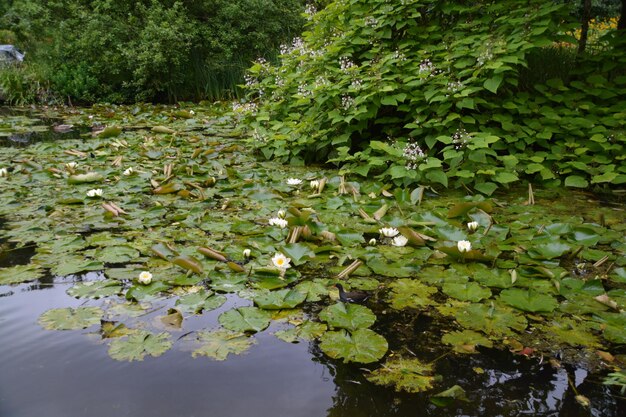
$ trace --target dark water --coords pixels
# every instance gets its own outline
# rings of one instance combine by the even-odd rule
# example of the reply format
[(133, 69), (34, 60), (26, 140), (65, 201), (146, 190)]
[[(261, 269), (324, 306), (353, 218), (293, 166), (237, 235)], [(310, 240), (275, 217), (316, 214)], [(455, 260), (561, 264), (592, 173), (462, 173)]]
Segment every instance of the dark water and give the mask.
[[(159, 358), (148, 357), (142, 362), (118, 362), (108, 356), (106, 343), (102, 342), (96, 326), (80, 331), (45, 331), (37, 323), (38, 316), (50, 308), (86, 305), (100, 305), (103, 301), (84, 301), (71, 298), (65, 292), (78, 277), (66, 277), (13, 286), (0, 286), (0, 417), (102, 417), (119, 416), (182, 417), (205, 416), (225, 417), (268, 416), (302, 417), (343, 416), (349, 417), (388, 416), (623, 416), (626, 408), (600, 384), (599, 378), (588, 375), (584, 369), (552, 369), (548, 364), (497, 350), (485, 351), (479, 355), (449, 355), (437, 361), (437, 373), (442, 374), (441, 391), (456, 384), (464, 388), (470, 401), (439, 408), (430, 403), (427, 395), (397, 393), (390, 389), (369, 384), (363, 377), (363, 370), (357, 365), (346, 365), (326, 358), (314, 343), (287, 344), (272, 335), (282, 325), (276, 324), (256, 336), (258, 343), (247, 353), (221, 362), (202, 357), (193, 358), (183, 339), (176, 341), (172, 349)], [(229, 295), (229, 301), (218, 310), (185, 319), (183, 332), (173, 332), (174, 341), (188, 331), (217, 327), (217, 315), (234, 306), (249, 305), (248, 301)], [(587, 411), (576, 403), (571, 385), (591, 400), (592, 407)], [(168, 307), (165, 301), (162, 308), (141, 319), (148, 323)], [(97, 279), (100, 275), (92, 272), (83, 279)], [(384, 322), (375, 330), (384, 332)], [(413, 348), (418, 353), (421, 347), (417, 344)], [(393, 335), (386, 335), (390, 340), (393, 346)], [(417, 325), (415, 332), (424, 331)]]

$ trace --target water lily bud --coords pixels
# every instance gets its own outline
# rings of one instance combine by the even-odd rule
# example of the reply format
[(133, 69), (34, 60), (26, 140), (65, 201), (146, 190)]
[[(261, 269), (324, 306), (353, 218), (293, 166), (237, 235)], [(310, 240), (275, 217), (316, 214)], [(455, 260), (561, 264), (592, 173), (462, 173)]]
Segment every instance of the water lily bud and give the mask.
[(310, 182), (310, 187), (315, 190), (317, 190), (319, 188), (319, 184), (320, 184), (318, 180), (313, 180), (311, 181)]
[(138, 281), (138, 282), (144, 285), (147, 285), (151, 283), (152, 277), (153, 277), (151, 273), (147, 271), (143, 271), (139, 274)]
[(243, 254), (244, 258), (249, 258), (251, 255), (251, 250), (248, 248), (247, 248), (243, 250)]
[(78, 165), (77, 163), (72, 161), (73, 162), (66, 163), (65, 165), (68, 170), (74, 170)]
[(473, 221), (467, 223), (467, 227), (469, 231), (473, 232), (477, 230), (479, 226), (479, 223), (475, 221)]
[(464, 252), (469, 252), (471, 249), (471, 242), (470, 242), (466, 240), (462, 240), (457, 242), (457, 247), (459, 251), (459, 252), (463, 253)]
[(293, 178), (288, 178), (286, 181), (287, 184), (290, 185), (299, 185), (303, 182), (302, 181), (301, 179)]
[(194, 110), (190, 110), (189, 113), (191, 115), (195, 115), (195, 114)]
[(369, 245), (371, 246), (375, 246), (377, 244), (377, 240), (375, 238), (371, 238), (369, 241)]
[(131, 175), (134, 171), (132, 167), (130, 167), (124, 171), (123, 174), (123, 175), (127, 176)]
[(379, 229), (379, 233), (385, 237), (393, 238), (394, 237), (399, 234), (399, 233), (398, 229), (389, 227), (387, 228), (383, 228)]
[(94, 189), (87, 191), (87, 193), (86, 193), (88, 197), (100, 197), (104, 194), (103, 193), (102, 189)]
[(286, 217), (286, 213), (285, 210), (281, 210), (283, 209), (279, 210), (277, 214), (278, 218), (284, 219)]
[(7, 168), (0, 168), (0, 177), (8, 177), (8, 172)]

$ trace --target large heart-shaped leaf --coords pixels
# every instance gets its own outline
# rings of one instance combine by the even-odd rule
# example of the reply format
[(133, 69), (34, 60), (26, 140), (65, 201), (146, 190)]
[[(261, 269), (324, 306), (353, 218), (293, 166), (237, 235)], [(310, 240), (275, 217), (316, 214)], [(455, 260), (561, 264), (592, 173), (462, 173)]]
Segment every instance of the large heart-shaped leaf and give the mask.
[(475, 282), (468, 282), (466, 283), (445, 283), (442, 288), (442, 291), (448, 295), (462, 301), (466, 301), (477, 302), (483, 299), (489, 298), (491, 295), (491, 291)]
[(271, 314), (265, 311), (255, 307), (239, 307), (241, 308), (232, 309), (221, 314), (218, 319), (221, 325), (230, 330), (244, 332), (248, 331), (253, 332), (258, 332), (263, 330), (269, 326), (271, 319)]
[(112, 341), (108, 352), (112, 359), (123, 361), (142, 361), (146, 355), (157, 357), (161, 355), (171, 348), (172, 344), (169, 334), (164, 332), (157, 334), (145, 331), (138, 331), (125, 338), (119, 339)]
[(325, 321), (331, 326), (337, 328), (342, 328), (350, 330), (355, 330), (361, 328), (368, 328), (375, 322), (376, 318), (375, 314), (368, 308), (360, 305), (340, 302), (325, 308), (319, 314), (320, 319)]
[(500, 294), (500, 299), (504, 302), (518, 309), (530, 312), (552, 312), (558, 305), (557, 300), (551, 296), (546, 294), (543, 294), (531, 289), (510, 288), (503, 290)]
[(345, 330), (326, 332), (321, 338), (321, 342), (320, 347), (325, 354), (334, 359), (342, 359), (346, 362), (368, 363), (375, 362), (384, 356), (388, 348), (387, 341), (380, 335), (369, 329), (359, 329), (351, 333)]
[(304, 302), (306, 298), (306, 294), (300, 292), (296, 289), (284, 289), (282, 290), (274, 291), (255, 297), (254, 301), (256, 305), (263, 309), (276, 309), (293, 308)]
[(76, 309), (72, 308), (62, 308), (49, 310), (43, 313), (39, 318), (39, 324), (47, 330), (73, 330), (86, 328), (99, 323), (105, 311), (97, 307), (77, 307)]
[(243, 333), (233, 332), (226, 330), (219, 330), (212, 332), (201, 331), (196, 334), (196, 341), (202, 345), (193, 351), (192, 357), (203, 356), (207, 356), (220, 361), (226, 360), (229, 354), (241, 354), (248, 350), (252, 345), (256, 344), (256, 340), (247, 336)]

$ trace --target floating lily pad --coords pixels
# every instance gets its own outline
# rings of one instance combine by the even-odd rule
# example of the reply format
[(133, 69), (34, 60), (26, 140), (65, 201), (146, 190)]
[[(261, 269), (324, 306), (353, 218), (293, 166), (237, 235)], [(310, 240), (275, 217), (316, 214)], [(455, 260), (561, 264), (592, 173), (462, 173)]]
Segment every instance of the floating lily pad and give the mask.
[(226, 360), (230, 354), (238, 355), (247, 351), (252, 345), (256, 344), (256, 340), (247, 336), (243, 333), (233, 332), (226, 330), (219, 330), (212, 332), (201, 331), (196, 334), (196, 341), (202, 345), (193, 351), (192, 357), (205, 356), (221, 361)]
[(271, 319), (271, 314), (265, 311), (255, 307), (241, 307), (236, 309), (232, 309), (221, 314), (218, 319), (221, 325), (230, 330), (242, 332), (258, 332), (263, 330), (269, 326)]
[(100, 332), (103, 339), (123, 337), (131, 334), (137, 330), (127, 328), (124, 323), (118, 323), (111, 321), (107, 321), (101, 320), (101, 328)]
[(455, 351), (459, 353), (476, 353), (476, 346), (480, 345), (486, 347), (490, 348), (494, 345), (487, 337), (477, 332), (470, 330), (464, 330), (460, 332), (453, 332), (443, 335), (442, 342), (449, 345), (452, 345)]
[(509, 335), (514, 334), (514, 331), (521, 331), (525, 330), (527, 326), (527, 322), (524, 316), (517, 314), (512, 311), (502, 307), (496, 306), (490, 306), (482, 304), (472, 304), (459, 310), (455, 316), (460, 325), (468, 329), (479, 330), (491, 335)]
[(79, 255), (71, 255), (69, 256), (65, 256), (57, 260), (58, 264), (51, 268), (51, 272), (55, 275), (60, 276), (65, 276), (87, 271), (96, 271), (104, 269), (104, 264), (101, 262), (89, 259)]
[(138, 331), (125, 338), (119, 339), (112, 341), (108, 352), (112, 359), (123, 361), (142, 361), (146, 355), (157, 357), (161, 355), (171, 348), (172, 344), (169, 334), (164, 332), (157, 334), (145, 331)]
[(213, 310), (221, 306), (226, 301), (226, 297), (222, 295), (217, 295), (210, 291), (201, 290), (181, 297), (177, 300), (175, 305), (183, 312), (197, 314), (203, 311), (208, 311)]
[(530, 312), (551, 312), (558, 307), (558, 301), (552, 296), (530, 289), (526, 290), (524, 289), (512, 288), (504, 290), (500, 293), (500, 299), (504, 302), (518, 309)]
[(43, 276), (43, 269), (36, 265), (31, 264), (27, 265), (20, 265), (4, 268), (0, 268), (0, 285), (16, 284), (35, 280)]
[(320, 319), (325, 321), (331, 326), (337, 328), (342, 328), (350, 330), (355, 330), (361, 328), (369, 328), (376, 320), (376, 315), (367, 307), (355, 304), (340, 302), (327, 307), (322, 310), (319, 315)]
[(302, 264), (308, 260), (315, 258), (315, 253), (310, 247), (305, 244), (299, 243), (291, 243), (282, 247), (281, 249), (287, 257), (289, 257), (293, 263), (297, 266)]
[(369, 329), (361, 328), (351, 333), (345, 330), (333, 331), (326, 332), (321, 338), (320, 347), (325, 354), (334, 359), (342, 359), (346, 362), (371, 363), (379, 360), (384, 356), (388, 348), (387, 341), (380, 335)]
[(75, 308), (61, 308), (49, 310), (43, 313), (39, 318), (39, 324), (47, 330), (74, 330), (87, 328), (95, 324), (99, 324), (104, 312), (103, 310), (97, 307), (79, 307)]
[(94, 299), (106, 297), (117, 294), (121, 291), (122, 287), (118, 281), (112, 280), (103, 280), (101, 281), (92, 281), (79, 283), (68, 289), (67, 294), (73, 297), (80, 298), (92, 298)]
[(154, 281), (147, 285), (140, 284), (138, 283), (132, 286), (126, 293), (126, 299), (130, 300), (143, 301), (150, 300), (156, 297), (159, 293), (169, 290), (170, 286), (165, 283), (161, 281)]
[(462, 301), (467, 301), (476, 302), (491, 297), (491, 291), (475, 282), (468, 282), (466, 283), (445, 283), (442, 288), (442, 291), (448, 295)]
[(432, 388), (436, 378), (432, 374), (432, 365), (426, 364), (415, 358), (407, 359), (397, 356), (386, 361), (385, 365), (365, 376), (369, 381), (378, 385), (389, 386), (393, 386), (397, 392), (404, 391), (411, 393), (423, 392)]
[(528, 250), (528, 254), (531, 258), (536, 259), (543, 259), (548, 260), (558, 258), (567, 252), (571, 250), (570, 246), (564, 243), (556, 242), (550, 242), (552, 243), (547, 243), (535, 245)]
[(312, 280), (308, 280), (297, 284), (294, 288), (298, 291), (306, 295), (306, 302), (315, 302), (320, 301), (322, 297), (328, 294), (328, 287), (329, 283), (328, 280), (323, 280), (316, 279)]
[(310, 321), (305, 321), (305, 322), (295, 327), (288, 329), (279, 331), (275, 333), (276, 337), (286, 342), (293, 343), (300, 339), (309, 340), (313, 340), (322, 336), (327, 331), (327, 324)]
[(391, 306), (395, 309), (414, 308), (418, 308), (434, 304), (434, 301), (428, 297), (437, 292), (437, 289), (426, 285), (417, 280), (409, 279), (400, 279), (393, 282), (390, 286), (390, 300)]
[(306, 294), (300, 292), (296, 289), (283, 289), (285, 290), (271, 291), (266, 294), (255, 297), (254, 301), (256, 305), (263, 309), (278, 309), (293, 308), (304, 302), (306, 298)]
[(116, 246), (110, 246), (106, 247), (101, 250), (96, 252), (95, 257), (98, 260), (105, 263), (127, 263), (136, 259), (140, 256), (140, 252), (131, 247), (123, 245)]

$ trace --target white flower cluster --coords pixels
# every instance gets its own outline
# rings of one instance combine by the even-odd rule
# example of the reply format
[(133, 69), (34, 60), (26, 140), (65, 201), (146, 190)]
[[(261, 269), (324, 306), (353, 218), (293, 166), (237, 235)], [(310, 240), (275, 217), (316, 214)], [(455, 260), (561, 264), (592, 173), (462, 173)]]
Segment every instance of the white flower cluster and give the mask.
[(365, 20), (365, 25), (371, 27), (376, 27), (378, 24), (378, 20), (375, 18), (371, 17), (367, 17)]
[(311, 97), (313, 94), (306, 84), (300, 84), (298, 87), (298, 95), (302, 97)]
[(307, 4), (305, 10), (305, 14), (306, 14), (308, 19), (311, 19), (316, 12), (317, 14), (317, 10), (314, 4)]
[(291, 45), (284, 45), (284, 44), (280, 46), (280, 54), (285, 55), (297, 50), (301, 50), (301, 51), (305, 50), (305, 46), (303, 41), (301, 37), (297, 37), (295, 38), (294, 38)]
[(463, 83), (459, 81), (449, 81), (447, 85), (447, 90), (450, 92), (455, 93), (462, 89), (463, 85)]
[(268, 220), (268, 224), (271, 226), (277, 226), (282, 229), (286, 228), (288, 225), (288, 221), (282, 218), (278, 217), (273, 217), (275, 218), (271, 218)]
[(416, 169), (420, 161), (427, 157), (419, 145), (413, 142), (408, 142), (403, 151), (403, 157), (407, 160), (406, 167), (408, 169)]
[(477, 59), (477, 62), (478, 66), (483, 66), (484, 64), (492, 59), (493, 59), (493, 55), (491, 51), (489, 50), (486, 51), (481, 53)]
[(435, 66), (434, 65), (429, 59), (425, 59), (420, 62), (419, 67), (419, 73), (420, 75), (425, 74), (432, 76), (433, 76), (436, 70)]
[(247, 113), (254, 115), (257, 113), (258, 108), (256, 103), (252, 102), (243, 103), (237, 102), (233, 102), (232, 106), (232, 110), (236, 113), (244, 114)]
[(252, 137), (255, 141), (262, 142), (266, 142), (266, 138), (262, 135), (261, 135), (257, 129), (254, 129), (253, 133), (252, 131)]
[(356, 90), (360, 89), (362, 86), (362, 81), (358, 79), (356, 79), (352, 81), (350, 87)]
[(351, 69), (356, 67), (356, 65), (347, 57), (341, 57), (339, 60), (340, 67), (342, 71), (346, 72)]
[(393, 58), (399, 61), (406, 61), (406, 57), (405, 54), (398, 50), (395, 50), (393, 56)]
[(342, 95), (341, 98), (341, 104), (343, 109), (348, 110), (354, 103), (354, 99), (351, 97), (346, 95)]
[(465, 147), (471, 138), (470, 134), (463, 128), (459, 128), (451, 137), (456, 150), (462, 149), (461, 148)]

